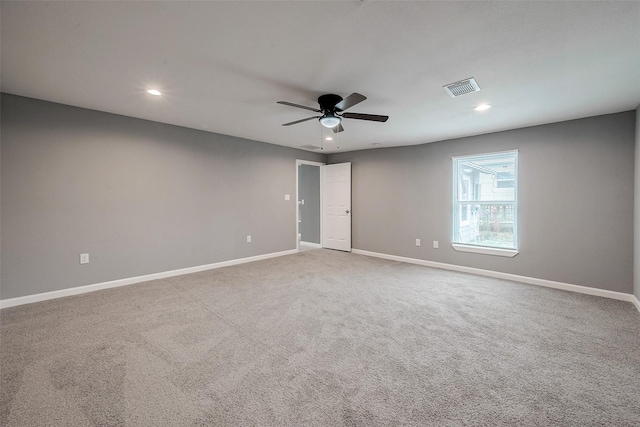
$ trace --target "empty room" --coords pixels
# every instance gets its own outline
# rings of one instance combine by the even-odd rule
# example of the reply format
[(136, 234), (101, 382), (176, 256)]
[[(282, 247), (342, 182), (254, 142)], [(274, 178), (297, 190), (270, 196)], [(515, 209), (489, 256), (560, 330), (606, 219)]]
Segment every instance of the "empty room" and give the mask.
[(0, 9), (0, 426), (640, 426), (640, 2), (470, 1), (1, 1)]

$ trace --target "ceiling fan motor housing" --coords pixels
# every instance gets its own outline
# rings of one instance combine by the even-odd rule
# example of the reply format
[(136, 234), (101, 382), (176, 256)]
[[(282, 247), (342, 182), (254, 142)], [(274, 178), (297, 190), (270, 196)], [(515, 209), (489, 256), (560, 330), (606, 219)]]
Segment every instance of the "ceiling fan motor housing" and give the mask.
[(318, 103), (321, 109), (325, 114), (329, 112), (341, 111), (334, 106), (344, 99), (340, 96), (335, 94), (326, 94), (322, 95), (318, 98)]
[(343, 111), (336, 108), (336, 104), (338, 104), (343, 99), (341, 96), (333, 94), (326, 94), (322, 95), (318, 98), (318, 102), (323, 114), (319, 119), (320, 123), (324, 126), (328, 128), (333, 129), (341, 123), (341, 118), (336, 115), (336, 111)]

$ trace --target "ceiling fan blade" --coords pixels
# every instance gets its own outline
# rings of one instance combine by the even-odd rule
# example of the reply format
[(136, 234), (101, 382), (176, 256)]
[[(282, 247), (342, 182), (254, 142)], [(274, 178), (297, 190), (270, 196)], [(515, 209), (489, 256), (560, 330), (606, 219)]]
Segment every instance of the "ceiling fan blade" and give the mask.
[(316, 112), (321, 112), (321, 110), (314, 108), (301, 105), (292, 103), (285, 101), (277, 101), (278, 104), (280, 104), (308, 110)]
[(348, 96), (341, 101), (336, 104), (335, 108), (340, 111), (343, 111), (367, 99), (365, 96), (358, 93), (353, 93)]
[(311, 120), (319, 118), (321, 116), (312, 116), (314, 117), (310, 117), (303, 119), (299, 120), (283, 124), (281, 125), (284, 126), (288, 126)]
[(366, 114), (356, 113), (347, 113), (349, 112), (342, 114), (342, 117), (351, 119), (355, 119), (372, 121), (385, 122), (388, 120), (389, 116), (377, 115)]
[(344, 129), (341, 123), (339, 124), (333, 128), (332, 127), (333, 133), (338, 133), (344, 131)]

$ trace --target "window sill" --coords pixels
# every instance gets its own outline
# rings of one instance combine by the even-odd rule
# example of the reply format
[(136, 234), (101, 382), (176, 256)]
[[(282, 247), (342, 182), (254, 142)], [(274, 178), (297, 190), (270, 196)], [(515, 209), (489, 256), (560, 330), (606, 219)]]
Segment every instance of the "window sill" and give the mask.
[(515, 249), (509, 249), (495, 248), (474, 246), (454, 243), (452, 246), (454, 250), (462, 252), (466, 252), (497, 256), (508, 257), (515, 257), (519, 252)]

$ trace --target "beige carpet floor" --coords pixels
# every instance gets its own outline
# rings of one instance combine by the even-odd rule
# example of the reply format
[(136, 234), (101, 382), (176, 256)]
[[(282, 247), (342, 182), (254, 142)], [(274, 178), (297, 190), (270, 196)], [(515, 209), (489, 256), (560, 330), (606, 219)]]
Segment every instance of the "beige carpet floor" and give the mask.
[(629, 303), (327, 250), (313, 250), (290, 256), (0, 310), (1, 426), (514, 426), (640, 426), (640, 313)]

